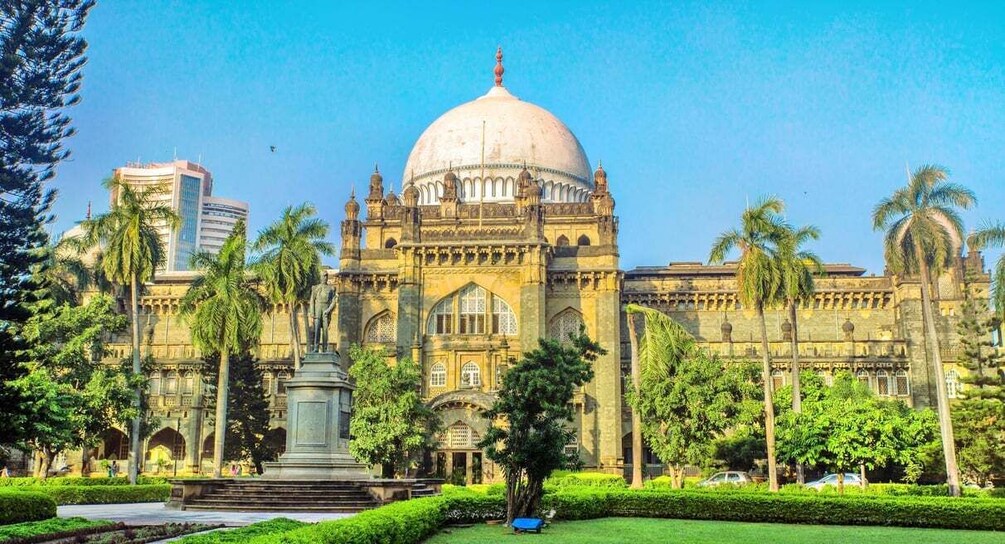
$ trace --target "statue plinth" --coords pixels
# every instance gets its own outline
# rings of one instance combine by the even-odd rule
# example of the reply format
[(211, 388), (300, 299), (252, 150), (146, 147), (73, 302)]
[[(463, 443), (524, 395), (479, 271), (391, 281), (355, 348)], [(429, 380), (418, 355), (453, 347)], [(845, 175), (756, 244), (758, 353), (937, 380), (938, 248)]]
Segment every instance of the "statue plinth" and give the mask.
[(359, 463), (349, 454), (349, 420), (351, 412), (353, 386), (349, 383), (347, 374), (341, 369), (339, 355), (334, 352), (307, 354), (293, 378), (286, 382), (288, 408), (286, 449), (277, 462), (264, 464), (264, 478), (279, 479), (333, 480), (372, 478), (366, 466)]

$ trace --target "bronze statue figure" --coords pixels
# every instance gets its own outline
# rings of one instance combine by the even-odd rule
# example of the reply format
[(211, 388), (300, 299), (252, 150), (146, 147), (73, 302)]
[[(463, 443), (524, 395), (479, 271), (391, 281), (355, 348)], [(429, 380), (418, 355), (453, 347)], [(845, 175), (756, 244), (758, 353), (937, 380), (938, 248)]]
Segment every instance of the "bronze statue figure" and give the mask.
[(337, 295), (334, 288), (322, 280), (322, 283), (314, 285), (311, 289), (308, 311), (310, 322), (310, 334), (308, 353), (324, 353), (328, 351), (329, 344), (328, 333), (331, 315), (337, 304)]

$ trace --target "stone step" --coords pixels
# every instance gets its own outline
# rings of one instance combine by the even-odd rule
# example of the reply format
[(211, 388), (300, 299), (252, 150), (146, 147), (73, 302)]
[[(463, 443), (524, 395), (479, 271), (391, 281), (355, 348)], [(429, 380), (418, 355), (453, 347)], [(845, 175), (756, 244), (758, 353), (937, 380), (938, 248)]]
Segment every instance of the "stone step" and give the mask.
[(215, 503), (220, 504), (254, 504), (258, 505), (271, 504), (282, 504), (327, 505), (360, 504), (370, 505), (377, 503), (371, 496), (335, 499), (313, 499), (305, 500), (300, 498), (294, 497), (251, 498), (245, 497), (221, 497), (205, 496), (192, 499), (193, 504)]
[[(360, 491), (341, 491), (337, 492), (308, 492), (284, 493), (281, 495), (296, 497), (306, 499), (343, 498), (370, 497), (368, 493)], [(246, 497), (250, 498), (254, 497), (269, 498), (277, 495), (276, 493), (260, 492), (245, 492), (238, 490), (222, 490), (205, 493), (204, 496), (223, 497)]]
[(358, 513), (374, 507), (377, 505), (357, 506), (318, 506), (314, 505), (306, 506), (293, 506), (287, 507), (283, 506), (269, 505), (264, 506), (258, 505), (247, 505), (211, 504), (194, 503), (185, 505), (185, 510), (209, 510), (263, 512), (268, 511), (295, 512), (317, 512), (340, 513)]

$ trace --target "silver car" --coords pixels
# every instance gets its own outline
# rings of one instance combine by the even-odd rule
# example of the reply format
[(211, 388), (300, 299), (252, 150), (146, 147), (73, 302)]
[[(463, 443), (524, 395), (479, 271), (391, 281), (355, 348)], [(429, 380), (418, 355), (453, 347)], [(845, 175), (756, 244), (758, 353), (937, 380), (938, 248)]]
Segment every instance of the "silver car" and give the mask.
[(746, 472), (736, 471), (717, 472), (710, 477), (699, 482), (697, 486), (704, 487), (713, 487), (725, 484), (736, 485), (743, 485), (752, 483), (752, 480)]
[[(822, 478), (805, 484), (805, 487), (819, 490), (826, 486), (838, 487), (838, 474), (825, 474)], [(844, 473), (844, 485), (849, 486), (862, 486), (862, 480), (858, 474), (850, 473)]]

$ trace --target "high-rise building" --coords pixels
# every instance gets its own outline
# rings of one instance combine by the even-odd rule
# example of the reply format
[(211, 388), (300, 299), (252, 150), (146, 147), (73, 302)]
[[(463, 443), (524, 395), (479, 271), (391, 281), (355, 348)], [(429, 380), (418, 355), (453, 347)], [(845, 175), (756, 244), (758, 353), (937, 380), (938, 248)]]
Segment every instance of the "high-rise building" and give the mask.
[[(157, 187), (161, 190), (154, 198), (168, 205), (181, 217), (180, 225), (172, 231), (165, 223), (157, 226), (166, 250), (165, 262), (159, 270), (168, 272), (188, 270), (190, 257), (198, 249), (216, 252), (237, 221), (248, 216), (248, 203), (212, 196), (213, 179), (211, 173), (201, 165), (183, 159), (167, 163), (129, 164), (114, 171), (115, 177), (140, 190)], [(112, 201), (117, 197), (113, 193)]]

